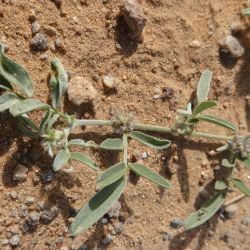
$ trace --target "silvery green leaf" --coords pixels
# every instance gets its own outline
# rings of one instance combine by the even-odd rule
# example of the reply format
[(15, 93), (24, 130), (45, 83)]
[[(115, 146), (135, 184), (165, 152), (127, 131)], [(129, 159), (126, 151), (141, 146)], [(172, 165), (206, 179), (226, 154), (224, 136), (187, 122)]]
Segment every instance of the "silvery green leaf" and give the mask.
[(250, 190), (244, 183), (244, 182), (238, 179), (233, 178), (231, 179), (234, 185), (243, 193), (247, 196), (250, 197)]
[(24, 125), (25, 124), (19, 123), (18, 125), (18, 129), (26, 136), (33, 138), (38, 136), (38, 132), (33, 131), (29, 128)]
[(249, 170), (250, 170), (250, 159), (248, 158), (244, 158), (246, 159), (239, 159), (242, 164)]
[(233, 168), (235, 165), (236, 164), (230, 163), (231, 162), (227, 159), (223, 159), (222, 162), (222, 164), (221, 165), (227, 168)]
[(247, 8), (243, 10), (242, 13), (244, 15), (248, 17), (250, 17), (250, 8)]
[(103, 172), (102, 172), (97, 181), (97, 184), (101, 189), (115, 182), (126, 174), (126, 167), (124, 163), (119, 163), (115, 165), (111, 167), (110, 167), (106, 170)]
[(68, 144), (69, 146), (73, 146), (86, 147), (95, 147), (97, 146), (95, 142), (93, 141), (85, 141), (81, 139), (73, 139), (69, 141)]
[(7, 57), (4, 53), (4, 49), (2, 44), (0, 44), (0, 79), (4, 81), (1, 81), (1, 85), (5, 86), (10, 89), (10, 86), (15, 87), (20, 91), (20, 93), (27, 97), (31, 97), (33, 94), (33, 89), (32, 82), (28, 73), (22, 66), (16, 63)]
[(40, 129), (38, 130), (40, 130), (40, 134), (42, 135), (44, 134), (46, 130), (46, 126), (47, 126), (51, 118), (52, 112), (53, 111), (49, 108), (45, 113), (44, 111), (44, 115), (40, 125)]
[(0, 96), (0, 112), (2, 112), (8, 109), (14, 105), (16, 103), (20, 101), (20, 97), (19, 99), (18, 96), (14, 93), (6, 93)]
[(206, 100), (207, 100), (208, 94), (210, 89), (210, 85), (212, 80), (212, 72), (210, 70), (206, 69), (202, 74), (198, 83), (197, 92), (197, 100), (198, 104)]
[(117, 201), (124, 190), (126, 185), (126, 181), (125, 178), (122, 178), (117, 181), (106, 187), (97, 193), (85, 206), (81, 208), (70, 227), (70, 231), (73, 236), (77, 236), (82, 233), (84, 232), (100, 219), (105, 214), (106, 214), (116, 201)]
[(82, 163), (96, 171), (99, 169), (93, 160), (92, 160), (87, 156), (81, 153), (77, 152), (71, 152), (70, 155), (70, 159), (78, 161)]
[(67, 87), (68, 80), (68, 76), (63, 66), (58, 58), (54, 58), (51, 63), (51, 67), (54, 73), (55, 74), (51, 76), (50, 83), (51, 93), (52, 105), (54, 109), (59, 109), (60, 107), (61, 102), (66, 91)]
[(227, 184), (223, 181), (221, 180), (217, 180), (215, 183), (215, 189), (218, 190), (225, 190), (227, 188)]
[(37, 132), (39, 130), (37, 126), (36, 125), (27, 114), (23, 114), (23, 115), (18, 116), (18, 119), (24, 124), (28, 127), (29, 127)]
[(192, 229), (201, 225), (210, 219), (220, 208), (223, 204), (226, 196), (226, 192), (220, 192), (212, 197), (201, 209), (193, 213), (185, 220), (184, 225), (186, 230), (188, 230)]
[(63, 149), (59, 151), (54, 160), (53, 165), (53, 170), (56, 171), (57, 171), (63, 168), (68, 162), (70, 158), (70, 152), (66, 150)]
[(50, 130), (53, 126), (58, 120), (60, 116), (59, 114), (54, 114), (48, 122), (47, 129), (48, 130)]
[(153, 182), (159, 186), (167, 189), (171, 188), (171, 183), (166, 179), (160, 175), (148, 168), (141, 164), (135, 163), (130, 163), (128, 166), (132, 171), (141, 176)]
[(13, 105), (9, 110), (10, 112), (14, 117), (17, 116), (30, 112), (34, 110), (41, 109), (47, 109), (48, 107), (48, 105), (41, 102), (35, 99), (27, 99), (22, 101), (21, 101)]
[(123, 150), (123, 143), (121, 139), (117, 138), (113, 139), (107, 139), (101, 143), (100, 147), (101, 149), (112, 150)]
[(155, 137), (145, 134), (141, 132), (135, 131), (129, 133), (129, 137), (130, 137), (142, 143), (143, 144), (155, 149), (164, 149), (168, 148), (171, 144), (172, 143), (168, 140), (165, 140), (159, 139)]
[(238, 129), (235, 125), (228, 121), (218, 117), (210, 115), (198, 115), (194, 118), (197, 119), (200, 121), (203, 121), (211, 123), (225, 128), (229, 129), (233, 131), (237, 131)]
[(213, 107), (217, 106), (216, 102), (212, 101), (204, 101), (200, 103), (194, 108), (193, 115), (194, 116), (195, 116), (200, 113), (203, 112), (203, 111)]

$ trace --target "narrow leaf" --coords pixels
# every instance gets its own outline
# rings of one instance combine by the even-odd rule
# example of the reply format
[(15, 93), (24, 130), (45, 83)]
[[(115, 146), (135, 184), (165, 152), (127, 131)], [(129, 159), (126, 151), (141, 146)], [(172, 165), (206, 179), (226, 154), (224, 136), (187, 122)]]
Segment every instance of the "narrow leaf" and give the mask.
[(54, 114), (48, 122), (47, 129), (48, 130), (52, 129), (53, 125), (57, 122), (60, 116), (59, 114)]
[(212, 72), (210, 70), (206, 69), (202, 74), (200, 79), (198, 83), (197, 92), (197, 100), (198, 104), (206, 100), (207, 100), (208, 94), (210, 89), (210, 85), (212, 80)]
[(37, 126), (36, 125), (27, 114), (24, 114), (18, 117), (18, 119), (24, 124), (34, 130), (37, 131), (39, 130)]
[(33, 138), (38, 136), (38, 132), (33, 131), (25, 126), (24, 124), (20, 123), (18, 125), (18, 129), (26, 136)]
[(250, 8), (246, 8), (246, 9), (242, 11), (242, 14), (248, 17), (250, 17)]
[(238, 179), (233, 178), (231, 179), (234, 185), (243, 193), (247, 196), (250, 197), (250, 190), (244, 183), (244, 182)]
[(31, 97), (33, 94), (33, 89), (32, 82), (28, 73), (22, 66), (16, 63), (4, 55), (4, 51), (3, 46), (4, 45), (0, 44), (0, 78), (1, 82), (0, 83), (8, 88), (14, 85), (23, 95), (27, 97)]
[(184, 223), (186, 231), (187, 230), (189, 230), (201, 225), (202, 224), (209, 220), (220, 208), (223, 204), (225, 199), (226, 193), (227, 192), (220, 192), (212, 197), (201, 209), (193, 213), (186, 219)]
[(71, 152), (70, 155), (70, 159), (78, 161), (82, 163), (96, 171), (99, 169), (93, 160), (92, 160), (87, 156), (81, 153), (77, 152)]
[(149, 135), (145, 134), (141, 132), (135, 131), (129, 133), (129, 137), (130, 137), (152, 148), (157, 149), (164, 149), (168, 148), (171, 144), (172, 143), (168, 140), (165, 140), (159, 139)]
[(244, 158), (246, 159), (239, 159), (242, 164), (249, 170), (250, 170), (250, 159), (248, 158)]
[(78, 139), (72, 139), (74, 140), (70, 140), (68, 143), (69, 146), (73, 146), (88, 147), (96, 147), (96, 143), (93, 141), (89, 141), (85, 142), (84, 140)]
[(205, 121), (210, 123), (215, 124), (222, 127), (235, 131), (237, 131), (238, 128), (235, 125), (228, 121), (218, 117), (210, 115), (199, 115), (195, 117), (197, 119), (201, 121)]
[(119, 163), (109, 168), (100, 175), (97, 181), (97, 184), (101, 189), (115, 182), (119, 179), (125, 175), (126, 171), (126, 167), (124, 163)]
[(222, 162), (222, 166), (228, 168), (233, 168), (235, 165), (236, 164), (230, 163), (228, 159), (223, 159)]
[(221, 180), (217, 180), (215, 184), (215, 189), (218, 190), (225, 190), (227, 188), (227, 184), (223, 181)]
[(141, 176), (153, 182), (159, 186), (164, 187), (162, 188), (167, 188), (167, 189), (171, 188), (171, 183), (166, 179), (160, 175), (156, 173), (150, 169), (141, 164), (134, 163), (133, 165), (132, 163), (127, 166), (132, 170), (132, 171)]
[(44, 113), (44, 115), (40, 125), (40, 129), (38, 130), (40, 130), (40, 134), (42, 135), (44, 134), (46, 130), (46, 126), (47, 126), (51, 117), (52, 112), (50, 108)]
[(53, 170), (56, 171), (60, 170), (61, 169), (66, 165), (70, 158), (70, 152), (69, 152), (65, 150), (60, 150), (56, 156), (53, 163)]
[(51, 96), (53, 108), (58, 109), (60, 108), (60, 103), (61, 105), (62, 100), (67, 88), (68, 78), (68, 76), (62, 64), (58, 58), (54, 58), (51, 63), (51, 67), (54, 73), (51, 78), (50, 80)]
[(123, 143), (121, 139), (117, 138), (113, 139), (107, 139), (101, 143), (100, 147), (101, 149), (110, 150), (123, 150)]
[(40, 109), (44, 109), (48, 108), (48, 105), (41, 102), (37, 100), (33, 99), (28, 99), (21, 101), (15, 104), (10, 108), (10, 112), (14, 117), (17, 116), (30, 112), (34, 110)]
[(212, 101), (204, 101), (200, 103), (194, 108), (193, 115), (194, 116), (195, 116), (200, 113), (203, 112), (203, 111), (213, 107), (217, 106), (216, 102)]
[(126, 184), (125, 178), (120, 179), (114, 183), (106, 187), (96, 194), (85, 206), (81, 208), (70, 227), (70, 231), (73, 236), (77, 236), (82, 233), (84, 232), (101, 218), (104, 214), (108, 212), (109, 210), (113, 205), (119, 198), (123, 191), (124, 191)]
[(20, 100), (16, 94), (14, 93), (6, 93), (0, 96), (0, 112), (2, 112), (8, 109), (14, 105), (16, 103), (20, 101)]

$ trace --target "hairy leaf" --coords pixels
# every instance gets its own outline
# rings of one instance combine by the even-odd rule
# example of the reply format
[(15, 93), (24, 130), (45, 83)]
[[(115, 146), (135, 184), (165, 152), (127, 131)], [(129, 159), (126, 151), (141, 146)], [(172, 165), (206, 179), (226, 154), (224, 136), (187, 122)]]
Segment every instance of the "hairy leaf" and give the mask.
[(51, 63), (51, 67), (54, 73), (55, 74), (51, 76), (50, 82), (51, 94), (52, 104), (53, 108), (58, 109), (60, 108), (60, 105), (67, 88), (68, 78), (68, 76), (62, 64), (58, 58), (54, 58)]
[(132, 164), (132, 163), (127, 166), (132, 170), (132, 171), (141, 176), (153, 182), (159, 186), (167, 189), (171, 188), (171, 183), (166, 179), (160, 175), (156, 173), (150, 169), (141, 164), (136, 163)]
[(246, 159), (239, 159), (242, 164), (249, 170), (250, 170), (250, 159), (248, 158), (244, 158)]
[(194, 108), (193, 115), (194, 116), (195, 116), (200, 113), (203, 112), (203, 111), (213, 107), (217, 106), (216, 102), (212, 101), (204, 101), (200, 103)]
[(87, 156), (81, 153), (77, 152), (71, 152), (70, 157), (70, 159), (78, 161), (84, 164), (92, 169), (96, 171), (99, 169), (93, 160), (92, 160)]
[(222, 162), (222, 166), (228, 168), (233, 168), (235, 165), (236, 164), (230, 163), (231, 162), (227, 159), (223, 159)]
[(184, 223), (186, 231), (187, 230), (189, 230), (201, 225), (202, 224), (209, 220), (220, 208), (223, 204), (226, 196), (226, 192), (220, 192), (212, 197), (201, 209), (193, 213), (186, 219)]
[(69, 141), (68, 144), (69, 146), (73, 146), (88, 147), (96, 147), (96, 143), (93, 141), (87, 141), (85, 142), (84, 140), (80, 139), (73, 139)]
[(107, 139), (101, 143), (100, 147), (101, 149), (112, 150), (123, 150), (123, 143), (121, 139), (117, 138), (113, 139)]
[(227, 188), (227, 184), (223, 181), (221, 180), (217, 180), (215, 184), (215, 189), (218, 190), (225, 190)]
[(141, 132), (135, 131), (129, 133), (129, 137), (130, 137), (152, 148), (157, 149), (164, 149), (168, 148), (171, 144), (172, 143), (168, 140), (165, 140), (159, 139), (149, 135), (145, 134)]
[(8, 109), (14, 105), (16, 103), (20, 101), (20, 100), (16, 94), (14, 93), (6, 93), (0, 96), (0, 112), (2, 112)]
[(231, 179), (234, 185), (243, 193), (247, 196), (250, 197), (250, 190), (244, 183), (244, 182), (238, 179), (233, 178)]
[(85, 206), (81, 208), (70, 227), (70, 231), (73, 236), (77, 236), (82, 233), (84, 232), (101, 218), (104, 214), (108, 212), (108, 211), (119, 198), (122, 193), (124, 190), (126, 185), (126, 181), (125, 178), (121, 178), (121, 179), (99, 191)]
[(235, 131), (237, 131), (238, 128), (235, 125), (228, 121), (218, 117), (210, 115), (197, 115), (195, 118), (201, 121), (209, 122), (210, 123), (215, 124), (222, 127)]
[(4, 55), (4, 49), (2, 44), (0, 44), (0, 80), (1, 80), (0, 84), (9, 88), (14, 85), (21, 93), (22, 94), (27, 97), (31, 97), (33, 94), (33, 89), (32, 82), (28, 73), (22, 66), (16, 63)]
[(250, 17), (250, 8), (246, 8), (246, 9), (242, 11), (242, 14), (248, 17)]
[(115, 182), (119, 179), (125, 175), (126, 171), (126, 167), (124, 163), (119, 163), (109, 168), (100, 175), (97, 181), (97, 184), (101, 189)]
[(52, 113), (51, 109), (49, 108), (44, 114), (43, 118), (40, 125), (40, 133), (41, 135), (45, 133), (46, 129), (46, 127), (48, 124), (50, 120)]
[(48, 105), (41, 102), (37, 100), (33, 99), (28, 99), (21, 101), (15, 104), (10, 108), (10, 112), (14, 117), (17, 116), (30, 112), (34, 110), (41, 109), (47, 109), (48, 107)]
[(198, 83), (197, 92), (197, 100), (198, 104), (206, 100), (207, 100), (208, 94), (210, 89), (210, 85), (212, 80), (212, 72), (210, 70), (206, 69), (202, 74)]
[(52, 129), (53, 125), (57, 122), (60, 116), (59, 114), (54, 114), (48, 122), (47, 129), (48, 130)]
[(63, 168), (68, 162), (70, 158), (70, 156), (71, 156), (69, 151), (63, 149), (59, 151), (54, 160), (53, 165), (53, 170), (56, 171), (57, 171)]
[(38, 132), (34, 131), (33, 131), (29, 128), (23, 124), (21, 123), (18, 124), (18, 129), (26, 136), (33, 138), (38, 136)]

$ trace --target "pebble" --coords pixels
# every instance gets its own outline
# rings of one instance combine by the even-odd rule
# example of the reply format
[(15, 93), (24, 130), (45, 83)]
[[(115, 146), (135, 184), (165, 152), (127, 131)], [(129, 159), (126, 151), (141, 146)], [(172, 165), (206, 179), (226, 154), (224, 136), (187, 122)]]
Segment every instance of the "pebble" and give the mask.
[(9, 240), (7, 239), (4, 239), (0, 240), (0, 245), (4, 246), (5, 245), (9, 244)]
[(58, 33), (56, 29), (57, 28), (55, 28), (52, 26), (45, 26), (44, 29), (44, 31), (47, 35), (52, 36), (56, 36)]
[(30, 226), (27, 222), (23, 222), (25, 223), (21, 224), (21, 230), (25, 233), (29, 231), (30, 227)]
[(10, 197), (13, 199), (15, 199), (19, 196), (18, 195), (15, 191), (11, 191), (10, 193)]
[(106, 218), (102, 218), (101, 221), (102, 224), (107, 224), (108, 223), (108, 219)]
[(143, 159), (147, 159), (148, 157), (148, 153), (147, 152), (143, 152), (141, 158)]
[(51, 221), (58, 215), (59, 211), (57, 207), (55, 206), (54, 206), (50, 207), (51, 208), (45, 210), (40, 213), (40, 217), (42, 221), (44, 224), (48, 224)]
[(42, 174), (41, 175), (41, 180), (44, 182), (51, 182), (54, 178), (54, 173), (51, 171), (47, 171), (49, 172), (46, 172)]
[(32, 50), (35, 51), (39, 51), (46, 50), (48, 47), (48, 41), (46, 37), (42, 34), (41, 33), (37, 33), (31, 40), (30, 45)]
[(66, 47), (63, 41), (59, 38), (58, 37), (55, 41), (55, 47), (58, 49), (63, 51), (64, 53), (66, 51)]
[(116, 78), (115, 78), (112, 76), (107, 75), (102, 78), (103, 86), (107, 89), (115, 89), (116, 87)]
[(167, 232), (165, 233), (163, 233), (163, 241), (167, 241), (172, 240), (173, 237), (172, 234), (171, 234)]
[(144, 31), (147, 21), (147, 19), (143, 11), (142, 7), (137, 0), (125, 0), (121, 6), (120, 8), (120, 12), (127, 24), (135, 39), (139, 42), (143, 42), (144, 40)]
[(238, 209), (238, 206), (234, 204), (233, 204), (231, 205), (230, 205), (225, 208), (224, 207), (223, 215), (226, 217), (224, 218), (230, 219), (234, 217), (235, 216)]
[(230, 35), (223, 38), (223, 39), (219, 41), (219, 44), (221, 48), (226, 49), (230, 52), (232, 56), (236, 58), (240, 58), (244, 53), (245, 52), (244, 49), (238, 40), (233, 36)]
[(183, 220), (179, 218), (175, 218), (170, 222), (170, 226), (173, 228), (177, 229), (183, 226)]
[(245, 216), (247, 217), (242, 218), (241, 223), (246, 226), (249, 226), (250, 224), (250, 216)]
[(10, 245), (14, 246), (18, 246), (20, 242), (20, 238), (19, 235), (14, 235), (14, 237), (13, 235), (9, 241)]
[(29, 216), (29, 224), (33, 226), (37, 225), (39, 222), (40, 218), (40, 214), (37, 212), (34, 211), (30, 213)]
[(121, 204), (119, 201), (116, 201), (108, 212), (107, 215), (111, 218), (118, 218), (120, 214)]
[(110, 244), (113, 240), (114, 237), (112, 235), (108, 234), (105, 238), (101, 240), (101, 244), (106, 245)]
[(92, 102), (96, 99), (97, 95), (97, 91), (96, 90), (92, 84), (90, 79), (86, 77), (85, 77), (78, 76), (74, 77), (69, 81), (67, 91), (69, 100), (74, 104), (78, 106), (79, 106), (84, 103), (91, 102)]
[(123, 223), (121, 222), (119, 222), (115, 224), (114, 229), (117, 234), (121, 233), (124, 229)]
[(33, 35), (34, 35), (39, 32), (40, 28), (41, 28), (40, 24), (36, 21), (35, 20), (32, 24), (31, 29)]
[(35, 200), (35, 197), (29, 196), (28, 196), (25, 201), (25, 204), (28, 205), (28, 206), (33, 204)]
[(201, 46), (201, 42), (197, 40), (192, 40), (194, 41), (190, 42), (189, 46), (192, 48), (200, 48)]
[(16, 168), (14, 170), (13, 176), (13, 180), (21, 182), (25, 181), (27, 177), (28, 168), (21, 164), (18, 164)]

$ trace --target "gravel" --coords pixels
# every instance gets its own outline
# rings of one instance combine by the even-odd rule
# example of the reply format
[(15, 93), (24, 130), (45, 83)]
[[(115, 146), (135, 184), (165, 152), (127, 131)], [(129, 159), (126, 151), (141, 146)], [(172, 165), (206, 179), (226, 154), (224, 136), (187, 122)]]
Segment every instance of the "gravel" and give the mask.
[(34, 211), (30, 213), (29, 216), (29, 224), (33, 226), (36, 226), (39, 222), (40, 218), (40, 214), (38, 212), (34, 212)]
[(46, 37), (42, 34), (41, 33), (37, 33), (31, 40), (30, 45), (32, 50), (35, 51), (42, 51), (47, 49), (48, 47), (48, 41)]
[(40, 24), (36, 21), (34, 21), (31, 26), (31, 30), (33, 35), (34, 35), (39, 32), (40, 28), (41, 28)]
[(179, 218), (175, 218), (170, 222), (170, 226), (173, 228), (177, 229), (183, 226), (183, 220)]
[(250, 216), (245, 216), (247, 217), (242, 218), (241, 223), (246, 226), (249, 226), (250, 224)]
[(163, 241), (168, 241), (172, 240), (173, 237), (172, 234), (171, 234), (167, 232), (165, 233), (163, 233)]
[(113, 240), (114, 238), (115, 237), (109, 234), (105, 237), (105, 238), (101, 240), (101, 244), (106, 245), (110, 244)]
[(25, 201), (25, 204), (29, 206), (33, 204), (35, 200), (35, 197), (29, 196), (28, 196)]
[(232, 57), (238, 58), (242, 57), (245, 51), (244, 50), (244, 49), (238, 40), (233, 36), (229, 35), (229, 36), (224, 37), (219, 43), (221, 49), (226, 49), (231, 53)]
[(236, 215), (238, 208), (238, 206), (234, 204), (233, 204), (229, 206), (228, 205), (225, 209), (224, 207), (223, 214), (226, 219), (230, 219), (234, 217)]
[(48, 171), (48, 172), (41, 174), (41, 179), (42, 181), (48, 183), (46, 182), (51, 182), (54, 178), (54, 173), (52, 171)]
[(117, 234), (121, 233), (124, 229), (123, 223), (121, 222), (119, 222), (115, 224), (114, 229)]
[(44, 224), (48, 224), (50, 222), (58, 215), (59, 211), (57, 207), (55, 206), (53, 206), (41, 212), (40, 215), (41, 220)]
[(13, 180), (20, 182), (22, 182), (26, 180), (27, 176), (28, 168), (21, 164), (18, 164), (16, 168), (14, 170), (13, 176)]
[(10, 245), (14, 246), (18, 246), (20, 243), (20, 239), (19, 235), (14, 235), (14, 237), (13, 235), (9, 241)]
[(104, 88), (109, 89), (115, 89), (116, 87), (116, 78), (112, 77), (114, 76), (107, 75), (103, 77), (102, 80)]
[(111, 218), (118, 218), (120, 214), (121, 205), (119, 201), (116, 201), (109, 211), (108, 211), (107, 215)]

